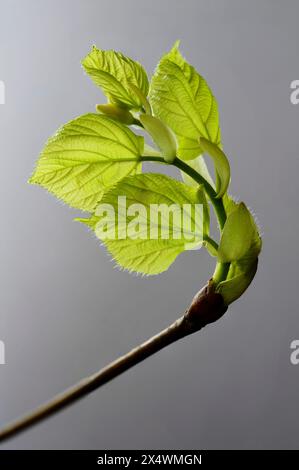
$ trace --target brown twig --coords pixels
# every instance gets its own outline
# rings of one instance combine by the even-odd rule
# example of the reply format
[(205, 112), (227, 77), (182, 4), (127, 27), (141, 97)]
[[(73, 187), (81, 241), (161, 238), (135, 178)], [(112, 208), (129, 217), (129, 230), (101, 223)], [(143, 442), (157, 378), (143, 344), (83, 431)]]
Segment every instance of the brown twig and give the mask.
[(211, 280), (194, 298), (190, 306), (182, 317), (177, 320), (167, 328), (132, 350), (128, 353), (114, 361), (98, 372), (82, 380), (77, 384), (58, 395), (48, 402), (42, 405), (35, 410), (5, 427), (0, 432), (0, 442), (19, 433), (71, 404), (90, 393), (127, 370), (168, 345), (203, 328), (204, 326), (217, 320), (224, 314), (227, 309), (220, 294), (215, 293)]

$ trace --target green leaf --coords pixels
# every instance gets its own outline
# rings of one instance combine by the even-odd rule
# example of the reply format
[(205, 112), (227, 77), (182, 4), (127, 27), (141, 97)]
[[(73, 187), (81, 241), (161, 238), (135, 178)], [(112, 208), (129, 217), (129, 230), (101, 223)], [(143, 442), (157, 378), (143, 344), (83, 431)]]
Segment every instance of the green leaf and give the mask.
[(204, 240), (203, 242), (203, 246), (207, 249), (208, 253), (213, 257), (217, 257), (218, 253), (218, 248), (208, 240)]
[[(201, 155), (196, 158), (192, 160), (188, 161), (188, 165), (192, 167), (195, 170), (214, 188), (214, 183), (206, 164), (203, 155)], [(198, 186), (198, 183), (191, 177), (184, 172), (182, 170), (181, 173), (184, 182), (189, 185), (194, 186)]]
[(229, 162), (226, 156), (222, 150), (216, 145), (202, 137), (200, 139), (200, 144), (203, 150), (212, 158), (215, 168), (215, 172), (217, 176), (216, 185), (216, 190), (218, 198), (222, 197), (226, 192), (229, 185), (230, 179), (230, 167)]
[(250, 247), (252, 242), (254, 232), (253, 231), (252, 220), (251, 215), (244, 203), (240, 203), (228, 216), (223, 229), (218, 251), (218, 260), (223, 263), (234, 261), (242, 258)]
[[(258, 259), (262, 246), (262, 241), (252, 214), (249, 213), (252, 226), (252, 232), (253, 234), (250, 246), (244, 255), (239, 259), (231, 263), (228, 274), (227, 279), (218, 284), (217, 290), (223, 297), (226, 304), (228, 305), (239, 298), (251, 284), (257, 270), (258, 263)], [(225, 206), (230, 209), (232, 214), (234, 210), (233, 206), (238, 206), (228, 195), (225, 199)]]
[(161, 152), (155, 148), (154, 148), (145, 142), (144, 145), (144, 156), (160, 157), (161, 156)]
[[(256, 222), (253, 216), (249, 211), (250, 218), (252, 226), (253, 234), (252, 240), (250, 248), (247, 253), (247, 259), (249, 255), (251, 259), (258, 256), (262, 248), (262, 240), (260, 236), (258, 227)], [(225, 193), (222, 199), (227, 216), (238, 207), (238, 203), (229, 195)], [(246, 259), (246, 254), (245, 257)]]
[(147, 114), (152, 115), (152, 110), (149, 102), (147, 99), (147, 95), (144, 95), (140, 89), (136, 86), (130, 82), (128, 84), (129, 88), (135, 97), (135, 99), (138, 98), (140, 102), (140, 104), (139, 108), (143, 108), (142, 112), (143, 111)]
[(159, 119), (150, 115), (141, 114), (139, 118), (144, 127), (148, 132), (151, 136), (153, 140), (161, 151), (161, 153), (164, 158), (166, 162), (171, 163), (175, 159), (177, 146), (176, 140), (174, 135), (170, 128), (169, 128)]
[(96, 107), (97, 111), (118, 122), (120, 122), (127, 125), (131, 125), (135, 123), (135, 119), (128, 109), (112, 104), (107, 103), (109, 104), (98, 104)]
[(237, 208), (238, 204), (238, 202), (234, 200), (234, 198), (230, 195), (227, 193), (225, 193), (222, 198), (223, 203), (225, 210), (227, 216), (234, 210)]
[[(105, 193), (92, 219), (82, 221), (94, 230), (96, 235), (101, 239), (117, 263), (122, 267), (129, 270), (149, 275), (157, 274), (166, 270), (180, 253), (187, 249), (199, 248), (202, 243), (203, 230), (207, 230), (209, 219), (207, 204), (203, 190), (189, 187), (165, 175), (159, 174), (142, 174), (125, 178)], [(191, 210), (191, 227), (183, 225), (185, 232), (181, 232), (182, 227), (181, 223), (187, 213), (187, 208), (182, 204), (189, 204), (194, 208), (194, 204), (203, 204), (203, 211), (195, 216), (195, 211)], [(183, 209), (184, 216), (176, 211), (178, 207)]]
[(246, 270), (241, 270), (237, 263), (233, 263), (230, 269), (228, 279), (219, 283), (217, 287), (216, 291), (221, 294), (223, 298), (226, 305), (228, 305), (239, 298), (245, 291), (251, 283), (256, 273), (258, 264), (258, 257), (252, 259), (251, 263), (248, 265)]
[(143, 137), (137, 136), (127, 127), (108, 118), (97, 114), (86, 114), (70, 122), (61, 128), (47, 143), (40, 156), (34, 173), (29, 182), (35, 184), (39, 184), (71, 206), (83, 210), (92, 211), (100, 200), (104, 190), (126, 176), (139, 171), (140, 165), (140, 157), (143, 152), (144, 141)]
[(118, 104), (129, 108), (140, 109), (143, 104), (138, 92), (134, 94), (133, 87), (136, 87), (145, 98), (148, 94), (149, 86), (147, 75), (141, 64), (123, 55), (122, 53), (111, 50), (99, 50), (94, 45), (91, 51), (82, 62), (83, 67), (86, 72), (91, 78), (96, 85), (100, 86), (111, 103)]
[(73, 220), (76, 222), (78, 222), (83, 224), (87, 226), (89, 229), (94, 231), (99, 220), (99, 218), (94, 214), (93, 214), (88, 218), (82, 218), (78, 217)]
[(179, 43), (177, 41), (171, 51), (163, 56), (158, 65), (152, 80), (150, 88), (150, 101), (155, 115), (167, 124), (174, 132), (178, 138), (179, 146), (178, 154), (181, 159), (192, 159), (203, 153), (199, 143), (199, 137), (203, 137), (219, 146), (221, 142), (218, 111), (218, 107), (215, 99), (211, 91), (206, 82), (191, 65), (187, 63), (178, 50)]

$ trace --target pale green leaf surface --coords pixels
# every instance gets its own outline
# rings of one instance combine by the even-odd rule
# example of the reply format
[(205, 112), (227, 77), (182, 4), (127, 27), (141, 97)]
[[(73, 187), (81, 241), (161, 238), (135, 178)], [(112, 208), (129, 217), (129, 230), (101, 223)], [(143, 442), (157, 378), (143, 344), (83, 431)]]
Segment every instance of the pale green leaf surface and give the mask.
[(78, 217), (73, 220), (76, 222), (77, 222), (81, 223), (89, 228), (89, 229), (94, 231), (99, 220), (99, 218), (94, 214), (93, 214), (88, 218), (84, 218)]
[(138, 94), (133, 92), (133, 87), (137, 87), (145, 98), (148, 94), (149, 86), (147, 75), (141, 64), (123, 55), (122, 53), (111, 50), (100, 50), (94, 46), (89, 54), (83, 59), (82, 64), (85, 71), (91, 78), (95, 84), (102, 88), (103, 92), (107, 97), (111, 103), (119, 104), (131, 108), (137, 109), (141, 108), (143, 104)]
[(113, 185), (122, 178), (128, 175), (139, 171), (141, 165), (139, 161), (143, 151), (143, 137), (137, 136), (127, 127), (108, 118), (97, 114), (86, 114), (70, 122), (61, 128), (47, 143), (40, 156), (30, 182), (42, 186), (71, 206), (83, 210), (92, 211), (100, 200), (104, 190)]
[(154, 148), (150, 145), (145, 142), (144, 145), (144, 156), (160, 157), (161, 156), (161, 152), (155, 148)]
[[(188, 165), (192, 167), (195, 170), (214, 188), (214, 183), (206, 164), (203, 155), (201, 155), (196, 158), (188, 161)], [(198, 182), (197, 182), (191, 177), (184, 172), (182, 170), (181, 173), (184, 182), (189, 185), (194, 186), (198, 186)]]
[(231, 268), (231, 270), (235, 273), (229, 272), (229, 277), (227, 280), (220, 282), (217, 288), (217, 292), (221, 294), (223, 298), (226, 305), (228, 305), (239, 298), (245, 291), (251, 283), (256, 273), (258, 264), (258, 258), (254, 258), (250, 264), (245, 271), (241, 270), (235, 262)]
[(148, 132), (151, 136), (153, 140), (161, 151), (161, 155), (164, 157), (166, 162), (171, 163), (176, 156), (176, 152), (177, 146), (176, 139), (173, 133), (170, 128), (165, 125), (161, 120), (151, 115), (141, 114), (139, 118), (144, 127)]
[[(244, 255), (239, 259), (231, 263), (228, 274), (227, 279), (218, 284), (217, 291), (224, 297), (224, 302), (228, 305), (239, 298), (249, 286), (253, 279), (256, 273), (258, 264), (258, 259), (262, 246), (262, 241), (252, 214), (250, 214), (250, 219), (252, 226), (252, 240), (250, 246)], [(225, 196), (225, 206), (228, 213), (232, 213), (237, 206), (237, 203), (232, 200), (230, 196)]]
[(135, 121), (134, 117), (127, 108), (121, 107), (117, 105), (108, 103), (109, 104), (98, 104), (96, 107), (97, 111), (118, 122), (120, 122), (127, 125), (132, 125)]
[[(253, 215), (249, 211), (253, 231), (253, 235), (251, 244), (250, 248), (247, 253), (247, 257), (254, 258), (258, 256), (262, 248), (262, 240), (260, 236), (258, 227)], [(232, 196), (226, 193), (225, 193), (222, 199), (227, 216), (238, 207), (238, 201), (234, 200)]]
[(179, 146), (178, 153), (180, 158), (185, 159), (192, 159), (203, 153), (198, 140), (200, 137), (204, 137), (220, 146), (221, 140), (219, 122), (218, 108), (217, 103), (209, 87), (206, 82), (191, 65), (187, 63), (178, 50), (178, 43), (176, 43), (170, 52), (166, 54), (161, 58), (151, 82), (150, 91), (150, 101), (155, 115), (165, 122), (175, 133), (178, 138)]
[(240, 203), (228, 216), (223, 229), (218, 251), (218, 258), (220, 262), (229, 262), (237, 260), (243, 257), (251, 245), (254, 235), (251, 215), (244, 203)]
[(223, 203), (226, 214), (228, 216), (230, 213), (231, 212), (237, 208), (238, 203), (232, 196), (227, 193), (225, 193), (222, 198)]
[(215, 168), (215, 172), (217, 176), (216, 183), (216, 187), (217, 197), (222, 197), (226, 192), (229, 185), (230, 179), (230, 167), (229, 162), (226, 156), (222, 150), (215, 144), (209, 141), (202, 137), (200, 140), (200, 144), (203, 150), (212, 158)]
[[(111, 204), (115, 209), (115, 216), (111, 216), (110, 221), (120, 225), (115, 234), (115, 240), (111, 235), (114, 231), (110, 229), (106, 232), (110, 235), (103, 239), (102, 234), (104, 220), (98, 215), (98, 225), (96, 221), (96, 214), (91, 222), (84, 221), (89, 227), (93, 228), (96, 234), (103, 242), (118, 265), (128, 270), (148, 275), (153, 275), (167, 270), (179, 254), (185, 250), (201, 247), (202, 241), (203, 224), (202, 215), (208, 219), (207, 205), (203, 190), (192, 188), (165, 175), (148, 173), (125, 178), (106, 193), (96, 211), (97, 215), (103, 204)], [(204, 210), (200, 217), (195, 221), (194, 212), (192, 221), (195, 234), (187, 231), (178, 238), (172, 234), (179, 233), (181, 226), (176, 224), (176, 219), (170, 216), (169, 233), (169, 239), (163, 239), (160, 234), (164, 229), (167, 233), (169, 219), (167, 212), (157, 219), (158, 239), (150, 239), (150, 228), (149, 219), (150, 209), (158, 217), (159, 210), (158, 206), (164, 204), (169, 208), (173, 203), (181, 206), (185, 204), (204, 204)], [(137, 203), (142, 204), (146, 211), (146, 216), (139, 219), (137, 228), (139, 236), (134, 239), (124, 235), (129, 225), (135, 216), (127, 215), (125, 208), (119, 213), (118, 201), (119, 196), (126, 196), (126, 208)], [(109, 217), (105, 216), (105, 224), (109, 225)], [(139, 235), (143, 233), (143, 239)]]

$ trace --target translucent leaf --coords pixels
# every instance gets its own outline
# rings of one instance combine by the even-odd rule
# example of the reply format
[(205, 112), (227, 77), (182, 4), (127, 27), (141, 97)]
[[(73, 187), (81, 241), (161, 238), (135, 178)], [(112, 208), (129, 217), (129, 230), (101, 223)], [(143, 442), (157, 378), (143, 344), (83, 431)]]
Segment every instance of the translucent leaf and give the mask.
[(141, 165), (139, 161), (143, 151), (144, 142), (142, 137), (136, 135), (127, 127), (108, 118), (97, 114), (86, 114), (70, 122), (61, 128), (47, 143), (40, 156), (29, 183), (39, 184), (71, 206), (82, 210), (91, 211), (95, 208), (106, 188), (111, 186), (124, 177), (138, 171)]
[[(202, 243), (203, 230), (208, 220), (203, 225), (203, 218), (208, 219), (207, 204), (203, 190), (190, 187), (165, 175), (157, 174), (143, 174), (125, 178), (114, 187), (105, 193), (92, 220), (81, 220), (95, 231), (96, 235), (101, 239), (117, 263), (123, 268), (140, 273), (150, 275), (157, 274), (166, 270), (180, 253), (187, 249), (199, 248)], [(194, 204), (203, 205), (203, 210), (188, 212), (185, 204), (194, 208)], [(191, 215), (191, 225), (186, 225), (186, 216)], [(106, 208), (112, 207), (114, 209), (111, 214)], [(177, 208), (182, 208), (178, 213)]]
[[(210, 174), (204, 159), (203, 155), (201, 155), (196, 158), (188, 161), (188, 165), (192, 167), (194, 169), (214, 188), (214, 183), (212, 178)], [(192, 186), (198, 186), (198, 183), (191, 177), (185, 173), (186, 172), (181, 171), (182, 177), (185, 183)]]
[[(251, 259), (258, 256), (262, 248), (262, 240), (260, 236), (258, 227), (256, 222), (253, 216), (249, 211), (250, 218), (252, 226), (253, 234), (252, 240), (250, 248), (247, 253), (247, 258), (249, 255)], [(233, 199), (233, 197), (225, 193), (222, 199), (227, 216), (238, 207), (238, 202)], [(246, 259), (246, 255), (244, 258)]]
[(204, 138), (200, 138), (200, 144), (203, 150), (212, 158), (217, 176), (216, 185), (216, 190), (218, 198), (222, 197), (226, 192), (230, 181), (230, 167), (229, 162), (226, 156), (222, 150), (216, 145), (209, 141)]
[(141, 114), (139, 118), (144, 127), (148, 132), (151, 136), (153, 140), (161, 151), (162, 156), (164, 157), (166, 162), (171, 163), (175, 159), (176, 155), (176, 151), (177, 145), (175, 137), (171, 129), (166, 126), (161, 120), (151, 115)]
[(84, 59), (82, 63), (84, 69), (96, 85), (100, 86), (110, 102), (131, 108), (140, 109), (143, 104), (138, 92), (134, 94), (133, 87), (136, 87), (145, 98), (148, 94), (149, 86), (147, 75), (141, 64), (123, 55), (122, 53), (111, 50), (102, 50), (98, 49), (94, 46), (91, 51)]
[(203, 153), (198, 140), (199, 137), (203, 137), (219, 146), (221, 141), (220, 132), (218, 110), (216, 101), (211, 91), (206, 82), (191, 65), (187, 63), (178, 50), (178, 41), (169, 53), (165, 54), (161, 59), (153, 76), (150, 88), (150, 101), (155, 115), (165, 122), (174, 132), (178, 139), (179, 145), (178, 154), (181, 159), (192, 159)]
[(234, 210), (237, 208), (238, 203), (232, 196), (227, 193), (225, 193), (222, 199), (223, 203), (226, 213), (227, 216)]
[(244, 203), (240, 203), (228, 216), (223, 229), (218, 251), (218, 258), (220, 262), (230, 262), (242, 258), (251, 245), (253, 237), (253, 230), (251, 214), (249, 212)]

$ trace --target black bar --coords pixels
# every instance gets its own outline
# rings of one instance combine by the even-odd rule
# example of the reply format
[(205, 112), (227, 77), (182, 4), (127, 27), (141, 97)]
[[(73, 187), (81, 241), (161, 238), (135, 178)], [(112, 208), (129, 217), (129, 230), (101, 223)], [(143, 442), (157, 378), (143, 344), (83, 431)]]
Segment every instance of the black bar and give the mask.
[(263, 451), (251, 450), (238, 451), (230, 450), (225, 451), (219, 450), (204, 451), (198, 450), (123, 450), (110, 450), (100, 451), (92, 450), (88, 451), (80, 450), (0, 450), (0, 468), (3, 469), (16, 467), (17, 468), (36, 468), (41, 469), (48, 466), (55, 468), (61, 464), (66, 464), (68, 468), (82, 466), (82, 468), (112, 468), (129, 469), (153, 467), (157, 468), (169, 465), (180, 467), (187, 465), (190, 467), (212, 467), (216, 465), (220, 468), (229, 465), (235, 465), (239, 468), (243, 468), (243, 465), (255, 467), (264, 461), (267, 463), (267, 468), (272, 464), (276, 466), (280, 465), (284, 468), (298, 462), (297, 456), (291, 451), (268, 450)]

